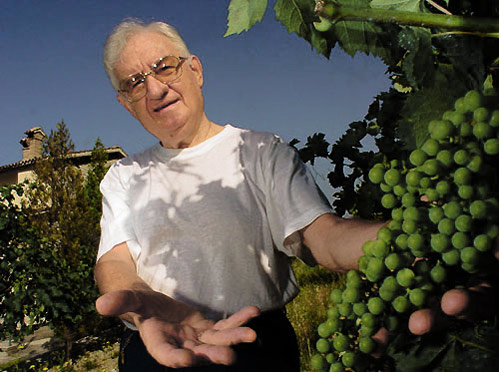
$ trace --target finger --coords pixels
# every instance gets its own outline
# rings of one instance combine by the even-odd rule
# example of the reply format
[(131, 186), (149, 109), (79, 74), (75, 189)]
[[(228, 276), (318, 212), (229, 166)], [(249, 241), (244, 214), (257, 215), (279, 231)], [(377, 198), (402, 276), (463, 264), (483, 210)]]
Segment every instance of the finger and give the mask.
[(260, 315), (260, 310), (255, 306), (248, 306), (243, 308), (229, 317), (230, 318), (220, 320), (214, 325), (213, 329), (218, 330), (223, 330), (238, 327), (246, 323), (250, 320)]
[(430, 331), (433, 326), (435, 322), (435, 312), (429, 309), (423, 309), (413, 312), (411, 315), (408, 322), (408, 327), (411, 332), (416, 335), (422, 335)]
[(197, 359), (198, 363), (204, 363), (208, 362), (217, 364), (230, 365), (234, 363), (236, 359), (236, 355), (233, 349), (228, 346), (212, 345), (195, 343), (191, 341), (186, 341), (183, 346), (187, 349), (191, 350)]
[(198, 340), (203, 343), (221, 346), (228, 346), (237, 344), (241, 343), (245, 343), (254, 342), (257, 337), (256, 332), (252, 329), (248, 327), (237, 327), (235, 328), (222, 330), (208, 329), (201, 332), (198, 336)]
[[(182, 337), (187, 337), (185, 329), (176, 325), (159, 321), (155, 319), (147, 319), (140, 323), (139, 328), (140, 335), (145, 346), (150, 355), (159, 363), (165, 366), (175, 368), (191, 366), (199, 363), (198, 359), (191, 350), (185, 349), (182, 345)], [(194, 336), (194, 331), (187, 329), (187, 332), (191, 332), (190, 338)]]
[(442, 298), (441, 305), (442, 310), (445, 314), (458, 317), (472, 318), (477, 317), (487, 317), (493, 313), (495, 299), (496, 295), (493, 288), (489, 284), (483, 283), (467, 290), (465, 289), (453, 289), (446, 292)]
[(136, 312), (139, 308), (141, 304), (136, 296), (133, 291), (125, 290), (120, 290), (107, 293), (103, 295), (96, 300), (96, 308), (98, 312), (102, 315), (107, 316), (118, 316), (124, 314), (128, 312)]
[(371, 338), (376, 342), (377, 346), (375, 352), (371, 355), (377, 358), (381, 356), (384, 352), (388, 344), (392, 334), (385, 328), (380, 328)]

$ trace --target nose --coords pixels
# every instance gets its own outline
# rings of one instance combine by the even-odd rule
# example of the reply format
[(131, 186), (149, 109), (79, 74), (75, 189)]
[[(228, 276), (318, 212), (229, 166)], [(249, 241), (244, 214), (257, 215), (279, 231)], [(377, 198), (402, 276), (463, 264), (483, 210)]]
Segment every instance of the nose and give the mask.
[(169, 86), (168, 85), (163, 83), (157, 79), (152, 75), (148, 75), (145, 80), (146, 90), (146, 95), (151, 99), (161, 99), (166, 95), (167, 95), (169, 90)]

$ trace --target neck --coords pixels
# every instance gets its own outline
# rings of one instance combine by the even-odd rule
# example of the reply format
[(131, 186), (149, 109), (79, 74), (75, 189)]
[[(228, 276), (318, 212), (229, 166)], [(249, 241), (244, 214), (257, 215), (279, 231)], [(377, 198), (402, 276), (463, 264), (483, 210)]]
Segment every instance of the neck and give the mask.
[(163, 147), (173, 149), (179, 149), (192, 147), (197, 145), (203, 142), (217, 134), (224, 128), (217, 124), (212, 122), (205, 118), (197, 127), (192, 130), (192, 133), (184, 133), (185, 127), (181, 128), (177, 133), (171, 135), (166, 138), (161, 138), (160, 142)]

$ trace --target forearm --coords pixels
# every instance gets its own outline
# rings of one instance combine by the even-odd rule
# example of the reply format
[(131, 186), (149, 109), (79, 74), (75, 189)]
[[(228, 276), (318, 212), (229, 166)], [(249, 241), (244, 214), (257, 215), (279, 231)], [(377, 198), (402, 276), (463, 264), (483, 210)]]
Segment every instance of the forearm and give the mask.
[(346, 219), (340, 218), (331, 214), (322, 215), (303, 231), (304, 244), (309, 247), (314, 257), (319, 264), (333, 271), (344, 272), (349, 270), (358, 268), (358, 258), (363, 255), (361, 248), (365, 241), (376, 239), (378, 231), (385, 223), (367, 221), (359, 219)]
[(158, 317), (171, 322), (181, 322), (192, 317), (199, 318), (201, 314), (189, 306), (152, 289), (136, 272), (135, 265), (129, 255), (127, 245), (123, 244), (117, 246), (103, 256), (96, 265), (94, 271), (95, 279), (102, 296), (98, 299), (97, 306), (100, 314), (118, 316), (122, 319), (136, 325), (145, 318)]

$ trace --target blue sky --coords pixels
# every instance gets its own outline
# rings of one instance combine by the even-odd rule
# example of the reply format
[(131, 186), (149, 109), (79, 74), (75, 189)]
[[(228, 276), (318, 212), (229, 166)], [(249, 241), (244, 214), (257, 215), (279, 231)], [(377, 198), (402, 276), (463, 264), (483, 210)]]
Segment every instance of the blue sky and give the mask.
[(230, 123), (237, 126), (276, 133), (288, 141), (295, 138), (304, 142), (308, 136), (316, 132), (324, 132), (331, 143), (338, 138), (352, 121), (362, 119), (375, 96), (390, 87), (384, 64), (372, 57), (361, 55), (352, 58), (336, 48), (329, 60), (313, 51), (308, 43), (286, 30), (275, 18), (270, 6), (263, 22), (243, 34), (225, 38), (228, 0), (0, 0), (0, 67), (2, 74), (0, 85), (0, 165), (16, 162), (22, 158), (22, 149), (19, 141), (29, 127), (42, 126), (47, 134), (62, 120), (66, 122), (77, 150), (91, 149), (98, 136), (106, 146), (120, 145), (128, 153), (134, 153), (157, 142), (118, 103), (101, 63), (102, 46), (107, 35), (114, 26), (126, 17), (136, 17), (151, 21), (165, 21), (174, 25), (184, 37), (191, 52), (200, 57), (204, 67), (206, 112), (211, 120), (220, 124)]

